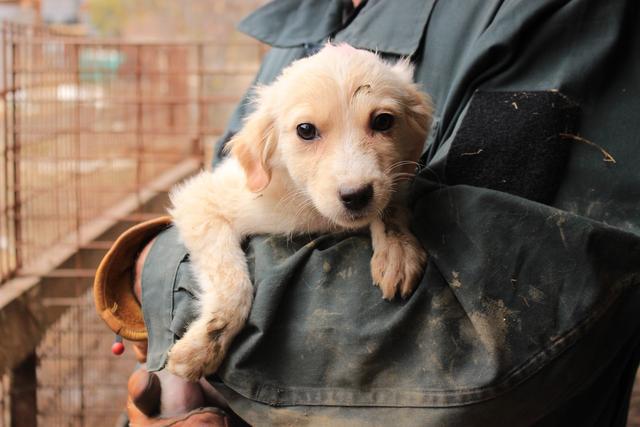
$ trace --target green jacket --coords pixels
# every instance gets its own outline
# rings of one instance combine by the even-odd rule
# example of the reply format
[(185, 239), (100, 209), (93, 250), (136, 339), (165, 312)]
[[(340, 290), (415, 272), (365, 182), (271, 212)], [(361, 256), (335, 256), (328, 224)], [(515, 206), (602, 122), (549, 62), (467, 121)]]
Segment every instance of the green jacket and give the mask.
[[(640, 355), (640, 177), (636, 164), (640, 157), (640, 7), (636, 0), (398, 0), (368, 0), (354, 18), (344, 19), (342, 0), (274, 0), (244, 20), (239, 29), (271, 46), (255, 82), (269, 84), (288, 63), (312, 53), (328, 39), (376, 51), (391, 59), (409, 55), (416, 65), (415, 78), (432, 97), (436, 107), (433, 127), (412, 192), (413, 230), (431, 255), (427, 270), (415, 294), (408, 301), (383, 302), (369, 275), (371, 247), (368, 235), (342, 234), (293, 238), (260, 235), (247, 242), (247, 255), (255, 286), (255, 302), (245, 330), (237, 337), (215, 381), (238, 414), (253, 424), (498, 426), (527, 425), (624, 425), (629, 386)], [(185, 251), (177, 242), (175, 230), (168, 230), (153, 247), (143, 273), (143, 301), (150, 338), (149, 368), (160, 369), (167, 349), (192, 317), (194, 285)], [(238, 130), (250, 106), (248, 94), (230, 121), (227, 138)], [(157, 306), (174, 307), (170, 317), (158, 315)]]

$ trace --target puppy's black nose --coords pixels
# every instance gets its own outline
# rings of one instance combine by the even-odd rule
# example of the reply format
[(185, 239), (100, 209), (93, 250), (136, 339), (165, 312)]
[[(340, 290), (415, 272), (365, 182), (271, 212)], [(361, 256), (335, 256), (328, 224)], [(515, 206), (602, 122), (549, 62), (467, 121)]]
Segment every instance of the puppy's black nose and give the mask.
[(339, 190), (339, 195), (344, 206), (348, 209), (354, 211), (360, 210), (367, 206), (372, 198), (374, 193), (372, 183), (359, 188), (344, 187)]

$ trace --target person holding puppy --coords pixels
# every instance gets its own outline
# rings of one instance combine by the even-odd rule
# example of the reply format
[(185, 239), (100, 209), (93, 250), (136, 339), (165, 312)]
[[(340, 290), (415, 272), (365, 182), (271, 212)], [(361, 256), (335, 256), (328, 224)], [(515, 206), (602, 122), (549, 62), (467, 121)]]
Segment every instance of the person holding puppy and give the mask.
[[(411, 192), (412, 230), (430, 256), (424, 276), (411, 297), (384, 302), (370, 280), (370, 236), (348, 234), (298, 237), (256, 236), (245, 247), (255, 293), (251, 315), (215, 376), (188, 385), (172, 395), (158, 386), (167, 351), (191, 321), (196, 290), (188, 255), (165, 220), (142, 224), (123, 236), (102, 265), (135, 272), (136, 291), (145, 315), (129, 300), (118, 305), (130, 316), (109, 318), (124, 337), (138, 339), (140, 358), (146, 360), (146, 370), (137, 371), (130, 379), (129, 417), (136, 426), (180, 422), (184, 425), (232, 423), (306, 425), (624, 425), (634, 375), (640, 356), (640, 206), (637, 201), (640, 184), (634, 160), (639, 158), (640, 56), (629, 54), (640, 49), (639, 8), (633, 0), (462, 1), (351, 2), (274, 0), (244, 20), (240, 29), (272, 46), (255, 80), (259, 84), (270, 84), (289, 63), (314, 53), (328, 40), (374, 51), (390, 61), (409, 56), (415, 65), (414, 78), (435, 102), (434, 121)], [(250, 112), (251, 90), (237, 109), (220, 146), (241, 128), (242, 119)], [(115, 279), (105, 271), (97, 279), (100, 287), (114, 289)], [(121, 279), (116, 298), (125, 299), (132, 280)]]

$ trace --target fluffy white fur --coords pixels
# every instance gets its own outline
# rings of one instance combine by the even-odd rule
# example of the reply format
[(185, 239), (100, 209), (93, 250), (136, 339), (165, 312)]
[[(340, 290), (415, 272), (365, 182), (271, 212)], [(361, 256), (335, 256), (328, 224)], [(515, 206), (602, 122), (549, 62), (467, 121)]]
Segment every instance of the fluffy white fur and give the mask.
[[(244, 325), (252, 303), (253, 291), (241, 245), (244, 236), (261, 233), (308, 233), (370, 227), (374, 251), (371, 263), (372, 278), (387, 300), (398, 294), (408, 297), (422, 275), (426, 259), (425, 251), (408, 229), (409, 216), (403, 200), (403, 183), (412, 176), (430, 125), (431, 109), (429, 100), (412, 81), (412, 69), (407, 61), (389, 65), (374, 54), (344, 45), (327, 45), (315, 55), (295, 62), (271, 85), (258, 88), (255, 110), (247, 119), (242, 130), (230, 141), (230, 155), (213, 173), (203, 172), (173, 191), (171, 215), (189, 252), (201, 291), (199, 316), (169, 352), (168, 370), (184, 378), (194, 380), (217, 369), (234, 337)], [(361, 188), (368, 185), (373, 186), (373, 197), (364, 209), (354, 212), (346, 208), (340, 197), (340, 190)], [(393, 127), (383, 132), (372, 129), (372, 120), (383, 112), (394, 117)], [(303, 140), (296, 131), (300, 123), (312, 123), (318, 131), (317, 139)]]

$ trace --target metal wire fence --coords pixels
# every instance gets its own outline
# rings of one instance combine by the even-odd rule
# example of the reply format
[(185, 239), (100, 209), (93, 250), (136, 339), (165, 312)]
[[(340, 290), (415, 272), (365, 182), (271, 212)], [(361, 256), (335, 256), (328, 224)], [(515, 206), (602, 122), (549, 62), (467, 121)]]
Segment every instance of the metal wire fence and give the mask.
[[(138, 44), (53, 36), (35, 28), (6, 24), (3, 29), (3, 160), (0, 171), (0, 279), (5, 280), (20, 272), (31, 273), (40, 265), (35, 262), (52, 245), (64, 243), (77, 246), (83, 241), (82, 226), (104, 213), (113, 202), (136, 193), (153, 179), (189, 156), (202, 158), (202, 150), (210, 138), (220, 134), (226, 114), (250, 80), (261, 51), (256, 43), (230, 45), (209, 43)], [(230, 65), (224, 61), (230, 48), (236, 58), (245, 58), (246, 63)]]
[[(132, 356), (116, 359), (109, 353), (111, 335), (96, 315), (87, 292), (97, 263), (119, 231), (136, 222), (159, 214), (164, 206), (163, 196), (174, 181), (207, 163), (205, 153), (219, 135), (241, 93), (248, 87), (265, 50), (256, 42), (237, 38), (230, 42), (166, 43), (139, 43), (60, 36), (42, 28), (3, 23), (2, 27), (0, 128), (2, 133), (0, 171), (0, 293), (16, 278), (37, 277), (41, 291), (36, 300), (38, 321), (47, 326), (35, 351), (37, 386), (37, 417), (39, 425), (112, 425), (122, 408), (127, 376), (133, 366)], [(6, 377), (2, 384), (2, 425), (12, 416)]]

